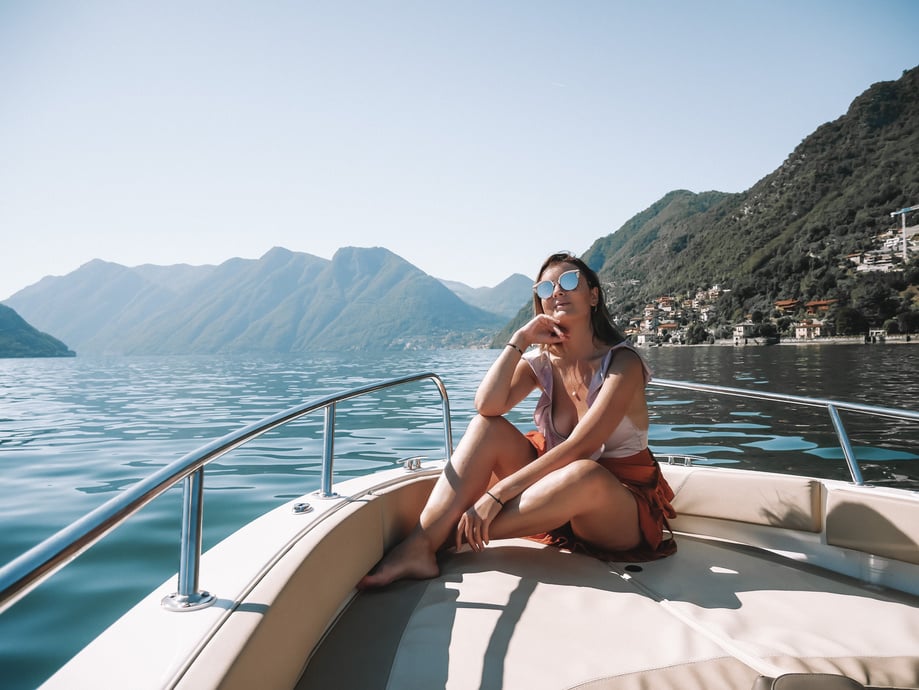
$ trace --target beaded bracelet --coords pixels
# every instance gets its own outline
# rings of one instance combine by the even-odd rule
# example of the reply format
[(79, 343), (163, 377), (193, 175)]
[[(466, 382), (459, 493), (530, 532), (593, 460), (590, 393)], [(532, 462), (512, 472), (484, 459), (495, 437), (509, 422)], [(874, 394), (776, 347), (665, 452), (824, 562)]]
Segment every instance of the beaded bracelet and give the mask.
[(518, 351), (522, 357), (524, 355), (524, 351), (518, 346), (512, 342), (508, 342), (505, 347), (510, 347), (517, 351)]

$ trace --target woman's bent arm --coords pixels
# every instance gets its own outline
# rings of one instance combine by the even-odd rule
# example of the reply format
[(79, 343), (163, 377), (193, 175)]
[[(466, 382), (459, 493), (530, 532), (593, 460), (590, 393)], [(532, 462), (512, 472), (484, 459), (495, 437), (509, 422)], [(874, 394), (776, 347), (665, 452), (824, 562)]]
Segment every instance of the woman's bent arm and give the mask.
[(507, 413), (537, 387), (538, 383), (535, 375), (528, 363), (522, 361), (522, 353), (532, 344), (556, 344), (567, 340), (568, 336), (559, 326), (557, 320), (545, 314), (540, 314), (516, 331), (495, 362), (486, 374), (476, 392), (475, 405), (478, 412), (484, 416), (499, 416)]
[(497, 359), (489, 369), (478, 388), (475, 397), (475, 408), (482, 416), (499, 416), (505, 414), (525, 398), (538, 385), (531, 367), (514, 348), (505, 347)]
[(635, 396), (644, 394), (644, 372), (639, 357), (633, 353), (626, 351), (619, 354), (608, 372), (595, 402), (576, 426), (568, 438), (536, 460), (509, 476), (502, 479), (491, 488), (492, 492), (504, 502), (511, 500), (544, 476), (576, 460), (592, 456), (613, 432), (628, 412)]

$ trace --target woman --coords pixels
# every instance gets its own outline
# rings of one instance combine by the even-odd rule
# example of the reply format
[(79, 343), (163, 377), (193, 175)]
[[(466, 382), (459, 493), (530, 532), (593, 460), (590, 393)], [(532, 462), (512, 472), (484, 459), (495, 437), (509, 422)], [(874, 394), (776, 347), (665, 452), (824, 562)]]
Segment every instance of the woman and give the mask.
[[(574, 255), (563, 253), (551, 255), (542, 266), (534, 291), (535, 317), (514, 334), (480, 384), (474, 401), (478, 412), (434, 488), (412, 533), (357, 585), (362, 588), (382, 586), (402, 578), (423, 579), (439, 575), (436, 552), (450, 541), (458, 548), (465, 542), (478, 553), (493, 539), (539, 535), (543, 541), (613, 559), (642, 560), (668, 555), (676, 549), (672, 539), (662, 540), (667, 517), (675, 517), (669, 502), (673, 494), (647, 448), (648, 415), (644, 389), (651, 376), (648, 368), (611, 322), (596, 273)], [(502, 416), (538, 388), (542, 391), (534, 416), (539, 431), (524, 435)], [(539, 349), (524, 354), (534, 344)]]

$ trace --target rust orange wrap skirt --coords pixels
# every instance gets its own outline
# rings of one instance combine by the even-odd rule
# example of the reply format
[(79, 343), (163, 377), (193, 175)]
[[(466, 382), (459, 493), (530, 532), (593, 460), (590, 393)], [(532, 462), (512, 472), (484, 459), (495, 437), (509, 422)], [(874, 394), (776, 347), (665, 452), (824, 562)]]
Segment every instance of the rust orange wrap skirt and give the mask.
[[(547, 533), (532, 535), (531, 539), (553, 546), (587, 554), (604, 560), (615, 561), (649, 561), (671, 555), (676, 551), (676, 544), (672, 534), (665, 540), (664, 532), (669, 530), (667, 520), (677, 516), (670, 502), (674, 498), (674, 493), (661, 472), (659, 465), (648, 448), (636, 454), (620, 458), (601, 458), (597, 462), (610, 472), (635, 496), (642, 542), (637, 546), (627, 551), (608, 551), (585, 542), (575, 535), (569, 523)], [(545, 437), (537, 430), (525, 434), (540, 455), (546, 451)]]

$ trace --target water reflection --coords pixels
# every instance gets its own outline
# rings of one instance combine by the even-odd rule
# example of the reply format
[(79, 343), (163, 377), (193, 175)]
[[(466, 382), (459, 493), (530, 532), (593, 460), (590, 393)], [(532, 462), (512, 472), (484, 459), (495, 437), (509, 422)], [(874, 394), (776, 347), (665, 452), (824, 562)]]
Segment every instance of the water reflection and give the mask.
[[(728, 462), (750, 468), (844, 480), (849, 480), (849, 471), (826, 410), (668, 389), (655, 389), (650, 394), (652, 417), (650, 444), (659, 453), (690, 449), (715, 463)], [(726, 386), (888, 406), (911, 406), (919, 393), (919, 348), (912, 346), (839, 346), (656, 348), (646, 352), (657, 376)], [(840, 413), (867, 483), (919, 487), (919, 425), (844, 411)], [(701, 438), (720, 438), (717, 444), (700, 448), (697, 441)], [(754, 428), (745, 425), (755, 419)]]

